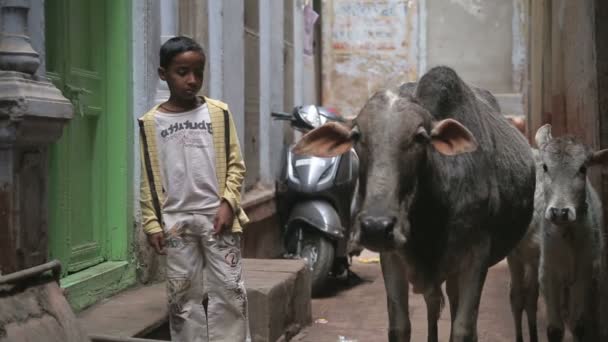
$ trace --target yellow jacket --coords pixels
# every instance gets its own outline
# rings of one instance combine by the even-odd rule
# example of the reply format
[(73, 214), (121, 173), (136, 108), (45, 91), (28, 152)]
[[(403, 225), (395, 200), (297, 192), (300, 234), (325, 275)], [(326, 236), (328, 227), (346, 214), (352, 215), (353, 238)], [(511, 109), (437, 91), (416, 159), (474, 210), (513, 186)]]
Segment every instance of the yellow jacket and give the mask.
[[(242, 156), (236, 129), (227, 105), (222, 102), (204, 97), (204, 99), (208, 106), (211, 120), (216, 162), (216, 174), (222, 199), (227, 201), (235, 214), (235, 221), (232, 228), (232, 232), (242, 232), (242, 228), (249, 220), (240, 205), (242, 185), (246, 169)], [(145, 233), (151, 234), (162, 232), (161, 223), (161, 212), (164, 201), (164, 194), (158, 158), (156, 139), (156, 127), (154, 118), (158, 105), (138, 119), (140, 128), (141, 173), (140, 196), (143, 229)], [(224, 131), (226, 123), (228, 124), (228, 132)], [(229, 142), (225, 143), (228, 135)]]

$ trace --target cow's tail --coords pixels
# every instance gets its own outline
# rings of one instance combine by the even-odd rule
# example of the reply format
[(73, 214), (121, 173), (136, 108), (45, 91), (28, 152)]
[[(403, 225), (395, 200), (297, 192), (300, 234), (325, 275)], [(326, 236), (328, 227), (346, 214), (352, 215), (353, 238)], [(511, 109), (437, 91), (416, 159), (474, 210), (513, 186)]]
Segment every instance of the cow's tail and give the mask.
[(439, 317), (441, 317), (441, 315), (445, 307), (446, 302), (446, 298), (444, 293), (440, 286), (439, 290), (440, 298), (440, 304)]
[(437, 313), (437, 319), (439, 319), (440, 318), (445, 306), (446, 302), (446, 298), (442, 290), (441, 286), (437, 286), (432, 289), (430, 295), (430, 299), (431, 297), (433, 302), (435, 302), (438, 298), (439, 300), (439, 309)]

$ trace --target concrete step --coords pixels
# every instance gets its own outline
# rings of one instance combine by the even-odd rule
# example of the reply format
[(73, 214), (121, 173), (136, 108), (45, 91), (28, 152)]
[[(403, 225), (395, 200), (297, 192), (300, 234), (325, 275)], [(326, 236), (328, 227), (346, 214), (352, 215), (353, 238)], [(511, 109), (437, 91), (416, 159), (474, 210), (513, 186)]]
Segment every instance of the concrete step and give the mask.
[[(275, 341), (286, 335), (291, 336), (301, 328), (311, 323), (310, 274), (301, 260), (259, 259), (244, 259), (244, 278), (248, 292), (250, 328), (253, 342)], [(168, 339), (167, 310), (167, 302), (164, 283), (160, 283), (127, 290), (96, 305), (78, 314), (79, 321), (88, 334), (124, 337), (140, 337)]]
[(247, 288), (251, 334), (253, 342), (276, 341), (282, 336), (290, 337), (296, 334), (302, 328), (310, 324), (312, 320), (311, 308), (310, 273), (301, 260), (262, 259), (245, 259), (245, 272), (244, 276)]

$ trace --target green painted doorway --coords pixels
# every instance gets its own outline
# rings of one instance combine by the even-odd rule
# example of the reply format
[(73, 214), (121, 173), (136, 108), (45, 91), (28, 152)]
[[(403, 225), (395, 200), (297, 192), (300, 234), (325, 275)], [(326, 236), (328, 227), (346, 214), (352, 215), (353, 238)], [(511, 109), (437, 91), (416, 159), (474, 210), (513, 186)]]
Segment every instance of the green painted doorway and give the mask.
[(130, 65), (130, 2), (118, 0), (45, 0), (46, 58), (47, 75), (74, 105), (74, 118), (64, 130), (62, 138), (51, 148), (49, 194), (50, 257), (62, 261), (62, 277), (88, 272), (87, 279), (98, 273), (118, 270), (115, 262), (127, 263), (132, 219), (132, 192), (129, 185), (132, 167), (130, 163), (132, 141), (129, 105)]

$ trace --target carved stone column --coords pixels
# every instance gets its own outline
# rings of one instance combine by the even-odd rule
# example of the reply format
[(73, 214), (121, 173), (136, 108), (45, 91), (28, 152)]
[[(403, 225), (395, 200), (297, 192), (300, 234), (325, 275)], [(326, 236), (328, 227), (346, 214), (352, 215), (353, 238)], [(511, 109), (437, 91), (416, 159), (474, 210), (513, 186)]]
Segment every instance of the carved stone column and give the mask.
[(48, 257), (47, 182), (48, 147), (61, 136), (63, 127), (72, 118), (72, 105), (48, 79), (34, 75), (40, 63), (37, 51), (33, 50), (28, 35), (27, 16), (30, 4), (28, 0), (0, 0), (0, 256), (0, 275), (32, 267), (46, 262)]
[[(162, 46), (168, 39), (175, 37), (178, 33), (179, 18), (178, 17), (178, 4), (176, 0), (163, 0), (160, 4), (160, 14), (161, 12), (160, 21), (161, 31), (160, 42)], [(159, 104), (169, 99), (170, 93), (169, 89), (165, 81), (158, 79), (158, 85), (155, 99), (155, 103)]]

